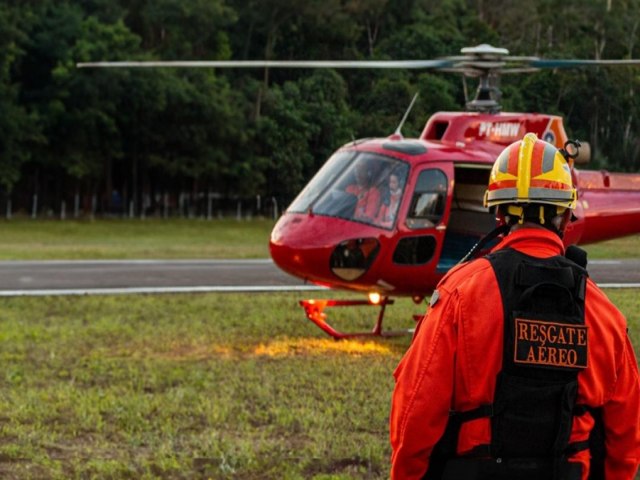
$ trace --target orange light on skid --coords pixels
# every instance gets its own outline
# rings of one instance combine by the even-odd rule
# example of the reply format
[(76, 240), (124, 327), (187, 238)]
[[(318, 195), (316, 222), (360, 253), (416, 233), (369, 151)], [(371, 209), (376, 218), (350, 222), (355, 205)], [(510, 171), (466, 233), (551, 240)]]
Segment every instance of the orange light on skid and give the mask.
[(368, 295), (370, 303), (376, 305), (380, 303), (381, 297), (379, 293), (375, 292), (372, 292)]

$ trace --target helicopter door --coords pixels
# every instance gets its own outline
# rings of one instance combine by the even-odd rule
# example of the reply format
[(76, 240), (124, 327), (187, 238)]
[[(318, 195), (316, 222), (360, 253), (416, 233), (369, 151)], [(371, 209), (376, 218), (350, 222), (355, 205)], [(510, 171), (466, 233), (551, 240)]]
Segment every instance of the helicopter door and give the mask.
[(473, 247), (481, 238), (496, 227), (495, 213), (491, 210), (484, 206), (484, 194), (488, 184), (491, 166), (459, 163), (455, 165), (455, 185), (451, 196), (452, 198), (446, 233), (437, 267), (438, 271), (445, 272), (457, 264)]
[(450, 199), (449, 190), (449, 183), (453, 173), (451, 164), (430, 164), (415, 171), (412, 181), (408, 186), (410, 193), (410, 204), (401, 230), (402, 234), (393, 253), (393, 263), (400, 265), (412, 265), (416, 266), (428, 264), (437, 254), (438, 247), (443, 241)]

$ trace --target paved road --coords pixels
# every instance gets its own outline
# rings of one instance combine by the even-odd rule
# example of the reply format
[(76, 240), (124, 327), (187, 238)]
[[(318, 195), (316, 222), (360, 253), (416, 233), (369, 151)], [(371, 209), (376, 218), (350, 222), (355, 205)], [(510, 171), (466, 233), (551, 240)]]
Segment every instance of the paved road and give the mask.
[[(92, 261), (0, 261), (0, 295), (25, 294), (40, 292), (71, 291), (75, 290), (84, 291), (99, 289), (106, 293), (113, 289), (145, 291), (228, 291), (237, 289), (246, 291), (259, 290), (291, 290), (311, 288), (298, 279), (282, 272), (268, 259), (251, 260), (172, 260)], [(602, 284), (640, 284), (640, 259), (624, 260), (597, 260), (590, 262), (589, 270), (593, 279)]]
[(628, 284), (636, 284), (640, 283), (640, 259), (627, 259), (623, 260), (593, 260), (589, 262), (588, 269), (591, 277), (599, 284), (613, 284), (617, 283)]
[(106, 288), (180, 286), (221, 286), (244, 285), (290, 285), (303, 283), (281, 271), (269, 260), (170, 260), (92, 261), (12, 261), (0, 262), (0, 290), (15, 289), (88, 288)]

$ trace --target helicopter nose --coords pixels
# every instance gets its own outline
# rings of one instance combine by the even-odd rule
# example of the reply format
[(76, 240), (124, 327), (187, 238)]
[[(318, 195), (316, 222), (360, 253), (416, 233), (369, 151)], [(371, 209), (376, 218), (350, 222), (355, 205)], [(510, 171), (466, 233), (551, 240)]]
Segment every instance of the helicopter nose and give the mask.
[(312, 243), (309, 239), (308, 231), (304, 226), (305, 221), (302, 217), (295, 215), (285, 215), (276, 223), (271, 235), (269, 243), (270, 254), (274, 262), (280, 268), (286, 272), (306, 280), (308, 277), (307, 273), (311, 269), (309, 264), (312, 259), (309, 254), (308, 251)]
[(380, 244), (378, 240), (360, 229), (358, 237), (345, 240), (345, 231), (348, 225), (343, 219), (321, 218), (295, 214), (288, 214), (281, 218), (274, 228), (270, 241), (270, 253), (273, 260), (281, 269), (292, 275), (321, 284), (333, 284), (340, 281), (351, 282), (364, 275), (371, 267), (380, 250)]
[(369, 270), (380, 250), (380, 242), (374, 238), (359, 238), (342, 241), (338, 243), (321, 247), (310, 247), (282, 241), (277, 242), (272, 239), (270, 243), (270, 251), (272, 259), (281, 269), (293, 275), (304, 279), (322, 283), (333, 282), (339, 279), (348, 282), (354, 281), (361, 277)]

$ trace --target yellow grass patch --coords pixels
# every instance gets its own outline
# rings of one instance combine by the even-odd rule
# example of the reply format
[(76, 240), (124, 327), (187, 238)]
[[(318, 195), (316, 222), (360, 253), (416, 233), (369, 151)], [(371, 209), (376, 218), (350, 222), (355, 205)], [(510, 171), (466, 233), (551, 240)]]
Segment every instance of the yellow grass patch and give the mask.
[(390, 346), (372, 341), (320, 339), (316, 338), (292, 338), (271, 341), (253, 346), (240, 347), (236, 348), (225, 345), (212, 344), (174, 343), (167, 350), (155, 351), (139, 346), (133, 351), (124, 352), (120, 350), (116, 356), (131, 356), (135, 358), (154, 358), (175, 361), (203, 361), (214, 358), (246, 357), (251, 355), (271, 357), (316, 356), (331, 354), (338, 355), (342, 354), (354, 356), (374, 355), (387, 356), (397, 354)]
[(329, 353), (340, 354), (345, 354), (358, 356), (363, 355), (390, 355), (393, 353), (389, 346), (371, 341), (346, 340), (336, 341), (332, 339), (304, 338), (291, 338), (293, 339), (276, 340), (266, 343), (259, 344), (255, 349), (254, 353), (261, 356), (280, 357), (284, 356), (305, 355), (321, 355)]

